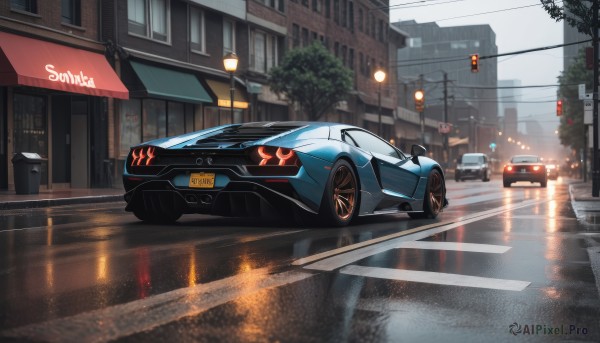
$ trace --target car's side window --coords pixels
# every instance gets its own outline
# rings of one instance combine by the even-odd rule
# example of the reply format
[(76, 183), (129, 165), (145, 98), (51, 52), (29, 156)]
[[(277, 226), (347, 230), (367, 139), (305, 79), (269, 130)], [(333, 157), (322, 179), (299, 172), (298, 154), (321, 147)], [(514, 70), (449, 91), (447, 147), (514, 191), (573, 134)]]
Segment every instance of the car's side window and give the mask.
[(343, 141), (347, 143), (356, 147), (358, 147), (358, 145), (351, 136), (346, 133), (348, 132), (344, 132), (343, 131), (342, 136)]
[(400, 155), (397, 150), (386, 142), (375, 136), (367, 132), (360, 130), (346, 130), (344, 136), (354, 141), (358, 147), (363, 149), (367, 151), (375, 152), (380, 154), (390, 156), (396, 158), (403, 159), (403, 156)]

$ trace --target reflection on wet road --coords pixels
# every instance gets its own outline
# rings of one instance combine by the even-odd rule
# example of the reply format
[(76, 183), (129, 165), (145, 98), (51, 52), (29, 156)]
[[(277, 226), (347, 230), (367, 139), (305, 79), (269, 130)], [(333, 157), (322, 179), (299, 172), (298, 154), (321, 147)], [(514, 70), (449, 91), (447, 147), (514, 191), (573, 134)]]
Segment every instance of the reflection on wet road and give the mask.
[(290, 226), (274, 221), (189, 216), (172, 227), (142, 224), (116, 204), (16, 211), (0, 214), (0, 337), (47, 341), (216, 341), (394, 341), (399, 340), (508, 341), (537, 325), (567, 328), (559, 334), (545, 335), (537, 333), (528, 337), (600, 341), (600, 303), (587, 249), (592, 242), (574, 218), (565, 182), (550, 182), (546, 189), (519, 182), (506, 190), (496, 179), (490, 183), (448, 181), (449, 207), (435, 220), (411, 220), (405, 215), (360, 218), (356, 224), (345, 228), (310, 228)]

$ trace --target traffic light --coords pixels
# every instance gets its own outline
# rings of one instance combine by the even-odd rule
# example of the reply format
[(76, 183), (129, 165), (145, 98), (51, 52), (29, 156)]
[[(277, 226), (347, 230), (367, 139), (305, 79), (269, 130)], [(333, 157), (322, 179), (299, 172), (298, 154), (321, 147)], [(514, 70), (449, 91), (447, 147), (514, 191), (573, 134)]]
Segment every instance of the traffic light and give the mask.
[(471, 72), (475, 72), (474, 73), (479, 71), (479, 55), (477, 54), (473, 54), (469, 57), (471, 57)]
[(556, 115), (558, 116), (562, 116), (563, 112), (563, 101), (561, 100), (557, 100), (556, 109)]
[(417, 112), (423, 112), (424, 108), (424, 91), (421, 89), (415, 91), (414, 96), (415, 104), (415, 108)]

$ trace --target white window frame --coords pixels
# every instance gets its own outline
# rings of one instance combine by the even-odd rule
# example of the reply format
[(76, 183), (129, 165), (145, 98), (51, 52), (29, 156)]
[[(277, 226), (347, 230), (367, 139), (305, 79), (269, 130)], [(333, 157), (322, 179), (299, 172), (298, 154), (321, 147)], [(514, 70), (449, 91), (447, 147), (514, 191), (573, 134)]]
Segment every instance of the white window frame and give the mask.
[[(278, 37), (260, 30), (251, 30), (250, 35), (249, 53), (250, 57), (250, 69), (260, 73), (266, 73), (270, 71), (270, 69), (278, 65)], [(262, 62), (260, 66), (257, 64), (258, 60), (256, 48), (256, 35), (261, 35), (264, 37), (263, 56)]]
[[(206, 42), (205, 19), (205, 12), (198, 7), (191, 7), (190, 14), (190, 43), (191, 51), (201, 53), (206, 53)], [(193, 36), (192, 31), (198, 29), (192, 25), (194, 14), (199, 14), (198, 19), (199, 19), (200, 31), (199, 35), (200, 43), (199, 41), (200, 49), (194, 48), (194, 44), (198, 44), (197, 42), (193, 42)]]
[(128, 0), (128, 20), (129, 22), (130, 10), (130, 5), (136, 3), (144, 3), (143, 13), (142, 14), (144, 18), (145, 22), (145, 33), (143, 34), (138, 33), (130, 31), (128, 27), (128, 32), (130, 35), (145, 38), (157, 42), (170, 45), (171, 41), (170, 0), (164, 0), (165, 12), (165, 40), (159, 39), (154, 36), (154, 27), (156, 26), (155, 21), (153, 9), (155, 6), (153, 1), (162, 1), (160, 0)]
[[(236, 39), (235, 31), (236, 29), (235, 25), (235, 21), (227, 19), (223, 19), (223, 55), (224, 55), (231, 52), (235, 53)], [(231, 28), (231, 49), (229, 49), (225, 46), (226, 34), (225, 30), (226, 26), (226, 23), (229, 23)]]

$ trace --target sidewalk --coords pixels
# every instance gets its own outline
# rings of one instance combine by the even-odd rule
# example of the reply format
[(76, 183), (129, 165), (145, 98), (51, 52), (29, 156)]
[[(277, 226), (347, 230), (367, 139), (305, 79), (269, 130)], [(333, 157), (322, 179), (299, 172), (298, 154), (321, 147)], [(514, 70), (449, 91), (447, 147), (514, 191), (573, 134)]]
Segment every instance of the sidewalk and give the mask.
[(4, 210), (47, 207), (76, 204), (111, 202), (124, 201), (123, 196), (125, 192), (123, 188), (108, 188), (74, 189), (55, 189), (50, 190), (40, 187), (39, 194), (28, 194), (18, 195), (13, 191), (0, 191), (0, 210)]
[(600, 197), (592, 197), (592, 182), (588, 181), (587, 183), (581, 182), (575, 182), (569, 185), (569, 190), (572, 206), (579, 221), (589, 225), (600, 225)]

